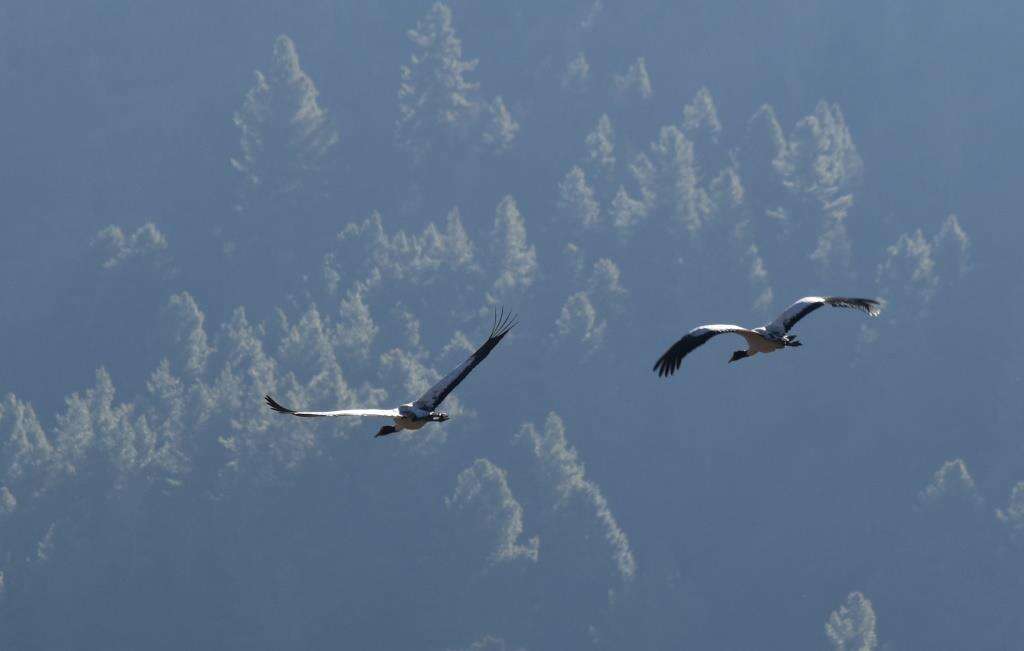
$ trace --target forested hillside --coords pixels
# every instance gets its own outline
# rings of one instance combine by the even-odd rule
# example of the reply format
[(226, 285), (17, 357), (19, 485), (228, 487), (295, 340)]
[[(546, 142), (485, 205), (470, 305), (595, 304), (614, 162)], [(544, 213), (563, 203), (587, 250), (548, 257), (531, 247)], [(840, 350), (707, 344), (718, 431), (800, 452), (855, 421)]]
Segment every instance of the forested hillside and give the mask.
[[(954, 2), (874, 8), (828, 4), (640, 3), (318, 2), (254, 5), (234, 0), (216, 3), (45, 2), (0, 7), (0, 334), (0, 649), (1009, 649), (1024, 635), (1024, 467), (1020, 308), (1016, 159), (1024, 140), (1017, 124), (1020, 7), (997, 2), (985, 13)], [(650, 372), (655, 359), (686, 330), (703, 323), (763, 324), (802, 295), (878, 296), (882, 316), (821, 309), (797, 327), (804, 347), (726, 365), (735, 342), (711, 341), (667, 381)], [(501, 307), (518, 313), (522, 322), (445, 402), (451, 421), (376, 440), (377, 421), (284, 418), (261, 403), (265, 392), (299, 408), (391, 407), (414, 399), (476, 349)]]

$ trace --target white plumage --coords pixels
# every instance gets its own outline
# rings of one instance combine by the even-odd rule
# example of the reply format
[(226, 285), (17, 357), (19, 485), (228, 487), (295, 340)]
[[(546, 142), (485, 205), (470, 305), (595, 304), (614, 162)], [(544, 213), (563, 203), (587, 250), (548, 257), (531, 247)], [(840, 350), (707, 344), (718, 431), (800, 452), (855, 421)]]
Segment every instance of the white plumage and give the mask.
[(789, 331), (800, 320), (823, 305), (861, 310), (872, 317), (880, 315), (880, 303), (873, 299), (838, 297), (824, 297), (809, 296), (800, 299), (790, 306), (772, 322), (758, 328), (750, 329), (735, 325), (723, 324), (713, 324), (700, 326), (688, 332), (662, 355), (654, 365), (654, 370), (661, 376), (670, 376), (678, 370), (685, 356), (715, 336), (725, 333), (733, 333), (742, 336), (747, 342), (747, 350), (734, 352), (731, 362), (760, 353), (769, 353), (785, 347), (796, 347), (801, 345), (796, 336), (789, 336)]
[(503, 310), (500, 314), (496, 313), (489, 338), (467, 360), (454, 369), (414, 402), (404, 404), (394, 409), (349, 409), (330, 411), (297, 411), (282, 406), (267, 394), (264, 398), (269, 407), (277, 412), (299, 417), (335, 417), (346, 416), (391, 418), (395, 424), (382, 426), (375, 436), (384, 436), (402, 430), (415, 430), (430, 422), (445, 422), (451, 417), (446, 413), (435, 411), (448, 395), (490, 352), (518, 322), (514, 314), (505, 314)]

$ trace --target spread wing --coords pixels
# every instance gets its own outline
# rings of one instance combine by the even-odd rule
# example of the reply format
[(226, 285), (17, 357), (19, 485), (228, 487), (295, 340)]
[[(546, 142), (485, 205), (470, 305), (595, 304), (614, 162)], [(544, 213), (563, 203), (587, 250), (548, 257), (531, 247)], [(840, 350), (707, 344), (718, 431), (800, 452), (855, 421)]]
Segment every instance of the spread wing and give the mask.
[(510, 313), (506, 314), (503, 309), (500, 314), (496, 313), (489, 337), (467, 360), (453, 370), (433, 386), (414, 403), (415, 407), (429, 411), (435, 410), (444, 400), (451, 391), (481, 362), (485, 359), (488, 355), (518, 322), (516, 316)]
[(668, 349), (658, 360), (654, 366), (653, 370), (658, 372), (659, 376), (664, 377), (672, 375), (680, 368), (683, 358), (692, 351), (702, 345), (715, 336), (724, 333), (734, 333), (743, 336), (747, 341), (749, 346), (752, 337), (759, 336), (751, 330), (736, 325), (720, 324), (711, 324), (697, 327), (690, 331)]
[(880, 314), (881, 308), (879, 301), (873, 299), (842, 297), (821, 297), (811, 296), (802, 298), (791, 305), (778, 317), (766, 327), (769, 332), (780, 335), (788, 333), (797, 322), (815, 310), (825, 305), (861, 310), (873, 318)]
[(328, 417), (349, 416), (372, 417), (382, 417), (395, 418), (400, 416), (398, 409), (361, 409), (326, 411), (298, 411), (287, 408), (278, 403), (269, 395), (265, 395), (264, 399), (268, 406), (275, 411), (281, 413), (301, 417)]

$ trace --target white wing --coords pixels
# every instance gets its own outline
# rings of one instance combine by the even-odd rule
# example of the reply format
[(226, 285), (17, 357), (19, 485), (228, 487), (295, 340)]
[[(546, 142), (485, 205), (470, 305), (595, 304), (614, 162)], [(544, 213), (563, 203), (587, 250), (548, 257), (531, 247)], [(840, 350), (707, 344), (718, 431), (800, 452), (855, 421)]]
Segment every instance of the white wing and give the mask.
[(766, 330), (776, 336), (781, 336), (787, 333), (800, 320), (823, 305), (861, 310), (873, 318), (880, 314), (881, 308), (879, 301), (872, 299), (844, 297), (826, 297), (808, 296), (800, 299), (790, 306), (772, 322), (766, 326)]
[(327, 411), (298, 411), (287, 408), (279, 404), (269, 395), (265, 395), (265, 400), (269, 407), (275, 411), (282, 413), (300, 417), (335, 417), (344, 416), (397, 418), (400, 414), (398, 409), (358, 409)]
[(683, 358), (692, 351), (705, 343), (713, 337), (725, 333), (734, 333), (743, 336), (747, 341), (749, 347), (754, 346), (753, 341), (760, 337), (757, 333), (739, 326), (727, 324), (710, 324), (697, 327), (690, 331), (669, 348), (656, 362), (653, 369), (662, 377), (669, 376), (675, 373), (681, 365)]
[(433, 386), (415, 402), (414, 406), (427, 411), (434, 411), (447, 396), (491, 351), (518, 322), (513, 314), (506, 314), (502, 311), (500, 315), (496, 314), (489, 337), (469, 358), (453, 370)]

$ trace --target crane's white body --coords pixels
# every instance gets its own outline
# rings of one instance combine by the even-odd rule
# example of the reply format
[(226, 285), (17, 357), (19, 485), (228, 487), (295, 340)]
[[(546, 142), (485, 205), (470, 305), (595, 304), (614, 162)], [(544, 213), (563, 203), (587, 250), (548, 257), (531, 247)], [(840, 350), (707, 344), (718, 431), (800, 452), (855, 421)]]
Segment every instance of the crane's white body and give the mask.
[(766, 330), (766, 326), (750, 329), (730, 324), (711, 324), (696, 328), (690, 333), (712, 332), (716, 334), (727, 333), (733, 333), (742, 336), (748, 345), (747, 351), (748, 357), (757, 353), (770, 353), (785, 347), (787, 337), (776, 338)]
[(426, 423), (438, 420), (431, 417), (433, 412), (425, 409), (417, 408), (414, 403), (407, 403), (398, 408), (399, 415), (393, 417), (394, 427), (398, 430), (417, 430), (423, 427)]

